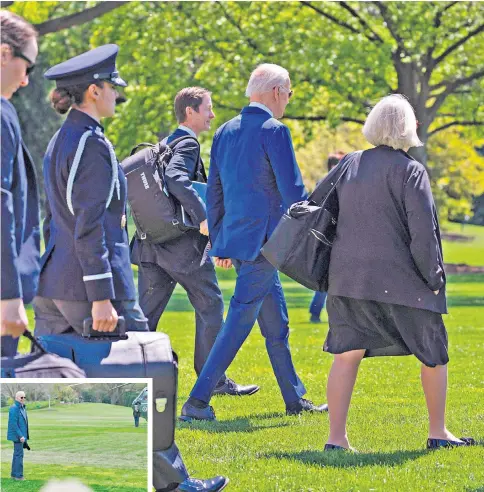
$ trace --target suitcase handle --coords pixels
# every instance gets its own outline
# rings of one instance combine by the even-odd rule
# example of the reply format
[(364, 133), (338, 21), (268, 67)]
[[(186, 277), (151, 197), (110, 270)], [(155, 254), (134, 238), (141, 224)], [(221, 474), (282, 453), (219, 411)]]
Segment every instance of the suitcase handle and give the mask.
[(84, 319), (83, 324), (83, 330), (82, 337), (90, 339), (127, 339), (128, 337), (126, 334), (126, 325), (125, 320), (123, 316), (119, 316), (117, 324), (115, 330), (112, 332), (100, 332), (93, 329), (93, 320), (91, 317)]

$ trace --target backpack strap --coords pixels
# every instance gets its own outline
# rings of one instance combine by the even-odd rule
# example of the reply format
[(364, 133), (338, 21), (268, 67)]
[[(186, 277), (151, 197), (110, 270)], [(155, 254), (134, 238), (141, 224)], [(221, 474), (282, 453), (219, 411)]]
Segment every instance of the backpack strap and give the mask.
[(85, 147), (87, 139), (91, 136), (97, 135), (102, 137), (109, 151), (112, 169), (112, 179), (106, 207), (107, 209), (111, 202), (115, 188), (116, 188), (118, 201), (120, 198), (120, 186), (118, 174), (118, 162), (112, 144), (105, 136), (98, 126), (95, 130), (91, 128), (85, 132), (83, 134), (80, 139), (69, 174), (67, 183), (66, 198), (68, 208), (72, 215), (75, 215), (72, 203), (72, 192), (75, 178)]
[(200, 144), (197, 139), (190, 135), (185, 135), (180, 137), (165, 145), (170, 148), (173, 152), (175, 147), (180, 143), (185, 140), (190, 139), (196, 142), (198, 146), (198, 152), (197, 166), (195, 170), (195, 176), (201, 175), (205, 180), (206, 183), (207, 179), (205, 171), (200, 155), (201, 150), (200, 149)]

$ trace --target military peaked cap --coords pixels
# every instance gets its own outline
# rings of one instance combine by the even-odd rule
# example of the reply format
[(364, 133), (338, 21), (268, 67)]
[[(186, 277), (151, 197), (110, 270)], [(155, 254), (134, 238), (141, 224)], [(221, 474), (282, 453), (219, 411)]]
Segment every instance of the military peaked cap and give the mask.
[(44, 74), (47, 79), (56, 81), (57, 88), (61, 88), (75, 85), (92, 83), (103, 80), (118, 86), (126, 87), (127, 83), (120, 77), (116, 69), (116, 58), (119, 48), (116, 44), (107, 44), (84, 53), (52, 67)]

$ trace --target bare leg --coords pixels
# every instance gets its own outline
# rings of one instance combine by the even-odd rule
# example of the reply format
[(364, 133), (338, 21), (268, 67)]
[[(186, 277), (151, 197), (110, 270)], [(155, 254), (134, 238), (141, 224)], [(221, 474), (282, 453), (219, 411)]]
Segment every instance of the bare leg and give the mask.
[(444, 439), (461, 441), (447, 430), (445, 423), (445, 412), (447, 388), (447, 365), (443, 366), (429, 367), (422, 364), (421, 373), (421, 379), (429, 415), (429, 438)]
[(327, 398), (329, 410), (330, 432), (328, 439), (328, 443), (344, 447), (345, 448), (350, 448), (346, 431), (346, 425), (349, 406), (360, 362), (365, 353), (365, 350), (355, 350), (335, 355), (328, 379), (327, 388)]

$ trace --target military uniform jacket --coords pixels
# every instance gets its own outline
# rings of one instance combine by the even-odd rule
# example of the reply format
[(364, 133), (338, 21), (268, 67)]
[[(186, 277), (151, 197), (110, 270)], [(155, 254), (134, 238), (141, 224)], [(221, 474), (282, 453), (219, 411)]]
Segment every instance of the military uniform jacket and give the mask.
[[(136, 299), (136, 294), (129, 256), (129, 248), (125, 214), (126, 210), (127, 189), (125, 176), (115, 157), (113, 148), (102, 132), (103, 128), (86, 113), (72, 109), (65, 122), (49, 144), (44, 160), (44, 177), (46, 193), (46, 216), (43, 227), (46, 250), (41, 259), (41, 269), (38, 294), (53, 299), (77, 301), (92, 301), (108, 299), (119, 300)], [(80, 150), (83, 146), (82, 155), (79, 160)]]
[(20, 442), (20, 438), (23, 437), (27, 440), (29, 439), (28, 421), (26, 408), (24, 406), (23, 410), (19, 401), (15, 401), (13, 405), (9, 408), (9, 413), (7, 435), (7, 440), (15, 442)]
[[(191, 184), (192, 181), (206, 182), (206, 177), (198, 143), (191, 139), (187, 139), (176, 145), (174, 154), (166, 170), (166, 179), (169, 192), (179, 201), (190, 216), (194, 223), (202, 223), (206, 218), (206, 207), (203, 201)], [(131, 256), (133, 263), (139, 265), (140, 262), (153, 263), (157, 264), (166, 270), (182, 273), (188, 273), (201, 267), (202, 255), (209, 239), (193, 229), (173, 240), (162, 244), (154, 244), (133, 237)], [(179, 128), (165, 140), (169, 143), (178, 138), (189, 135), (186, 131)]]
[(307, 195), (304, 186), (299, 168), (296, 161), (289, 129), (266, 111), (258, 107), (248, 106), (242, 110), (241, 114), (221, 126), (216, 132), (212, 146), (210, 171), (208, 180), (207, 197), (208, 222), (212, 247), (210, 254), (214, 256), (250, 261), (256, 260), (261, 248), (277, 225), (283, 214), (284, 210), (294, 203), (305, 199)]
[[(426, 168), (405, 152), (382, 146), (363, 152), (359, 164), (352, 163), (343, 179), (337, 186), (339, 205), (338, 223), (329, 266), (329, 294), (401, 305), (429, 310), (439, 313), (446, 313), (445, 277), (439, 225)], [(434, 290), (439, 290), (439, 295), (433, 294)]]
[(34, 296), (37, 286), (39, 272), (40, 244), (39, 211), (37, 182), (34, 164), (30, 155), (22, 139), (17, 113), (13, 105), (6, 99), (2, 97), (1, 102), (1, 299), (23, 298), (25, 303), (30, 303)]

